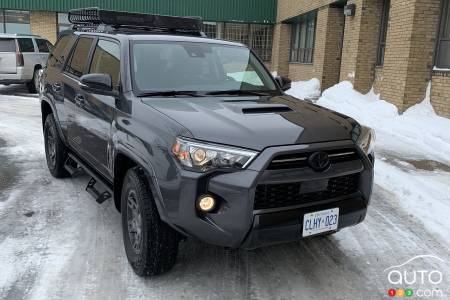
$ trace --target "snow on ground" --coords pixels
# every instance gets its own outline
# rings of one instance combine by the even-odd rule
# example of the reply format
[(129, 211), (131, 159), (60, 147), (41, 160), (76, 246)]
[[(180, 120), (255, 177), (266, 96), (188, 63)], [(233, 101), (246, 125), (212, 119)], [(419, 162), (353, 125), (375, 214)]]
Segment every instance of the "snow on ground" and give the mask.
[[(450, 219), (447, 215), (450, 211), (450, 161), (450, 119), (437, 116), (430, 102), (430, 95), (431, 83), (428, 87), (424, 100), (401, 114), (393, 104), (383, 100), (372, 91), (364, 95), (353, 89), (353, 85), (349, 81), (344, 81), (324, 91), (321, 98), (315, 103), (349, 116), (361, 123), (374, 129), (376, 133), (376, 145), (375, 182), (385, 189), (393, 193), (397, 196), (400, 205), (413, 216), (421, 220), (429, 229), (438, 234), (450, 244)], [(407, 161), (425, 161), (425, 165), (442, 163), (444, 167), (424, 171), (416, 168)], [(306, 82), (295, 83), (289, 93), (294, 95), (303, 93), (301, 86), (317, 86), (317, 78)]]
[(308, 81), (302, 81), (292, 82), (291, 85), (291, 89), (286, 92), (288, 94), (294, 97), (301, 99), (316, 99), (320, 97), (320, 82), (318, 79), (314, 78)]
[[(38, 99), (34, 98), (0, 95), (0, 299), (248, 299), (380, 299), (386, 297), (387, 289), (392, 288), (384, 271), (388, 267), (402, 263), (417, 255), (434, 254), (445, 262), (419, 260), (412, 263), (415, 268), (439, 270), (444, 273), (444, 281), (437, 287), (450, 296), (450, 247), (429, 228), (430, 220), (423, 219), (436, 210), (449, 211), (436, 198), (440, 197), (439, 188), (444, 189), (449, 176), (441, 170), (446, 165), (430, 164), (437, 170), (425, 171), (420, 168), (422, 161), (380, 154), (376, 170), (377, 181), (366, 220), (357, 226), (345, 229), (332, 236), (306, 239), (298, 242), (267, 247), (252, 251), (238, 250), (227, 250), (189, 239), (181, 244), (177, 262), (173, 270), (167, 274), (153, 278), (142, 279), (135, 275), (127, 261), (123, 247), (120, 215), (110, 200), (99, 206), (84, 190), (89, 178), (84, 176), (61, 180), (52, 178), (46, 167)], [(432, 208), (419, 211), (420, 200)], [(407, 200), (414, 204), (413, 209), (404, 206)], [(414, 190), (407, 187), (414, 184)]]

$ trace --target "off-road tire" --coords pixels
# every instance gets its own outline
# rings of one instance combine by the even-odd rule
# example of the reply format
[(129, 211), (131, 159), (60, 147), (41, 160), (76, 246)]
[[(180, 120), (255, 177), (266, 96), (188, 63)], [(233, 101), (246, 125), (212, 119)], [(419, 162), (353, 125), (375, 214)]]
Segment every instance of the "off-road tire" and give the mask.
[[(45, 152), (47, 161), (47, 165), (49, 170), (53, 177), (58, 178), (62, 178), (70, 176), (69, 172), (63, 167), (67, 158), (67, 151), (66, 147), (61, 140), (53, 114), (48, 114), (44, 126), (44, 130)], [(54, 149), (53, 148), (51, 139), (53, 139)]]
[(39, 89), (39, 84), (38, 84), (40, 68), (36, 68), (34, 71), (33, 75), (33, 79), (29, 82), (27, 84), (27, 88), (30, 93), (38, 93)]
[[(142, 169), (138, 166), (127, 171), (123, 182), (121, 198), (121, 207), (124, 244), (127, 257), (136, 274), (140, 276), (149, 276), (161, 274), (167, 272), (174, 266), (178, 252), (178, 246), (180, 239), (179, 234), (168, 225), (161, 220), (147, 180)], [(131, 202), (137, 203), (139, 219), (141, 224), (139, 233), (140, 247), (137, 252), (132, 244), (132, 240), (137, 241), (136, 236), (137, 230), (130, 233), (129, 224), (129, 220), (135, 211), (128, 204), (132, 195), (135, 199)]]

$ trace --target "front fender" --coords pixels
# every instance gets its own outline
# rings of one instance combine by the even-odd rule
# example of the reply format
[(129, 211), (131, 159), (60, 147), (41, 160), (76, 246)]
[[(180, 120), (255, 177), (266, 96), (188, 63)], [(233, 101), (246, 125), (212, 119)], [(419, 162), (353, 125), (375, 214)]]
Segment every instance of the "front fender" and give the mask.
[(157, 179), (153, 165), (148, 158), (144, 158), (144, 156), (137, 153), (122, 143), (119, 143), (115, 145), (113, 153), (114, 160), (113, 161), (113, 171), (115, 167), (114, 163), (116, 160), (117, 155), (121, 154), (127, 157), (143, 169), (146, 176), (151, 189), (152, 193), (154, 199), (160, 216), (163, 221), (170, 224), (169, 218), (168, 218), (165, 207), (162, 195)]

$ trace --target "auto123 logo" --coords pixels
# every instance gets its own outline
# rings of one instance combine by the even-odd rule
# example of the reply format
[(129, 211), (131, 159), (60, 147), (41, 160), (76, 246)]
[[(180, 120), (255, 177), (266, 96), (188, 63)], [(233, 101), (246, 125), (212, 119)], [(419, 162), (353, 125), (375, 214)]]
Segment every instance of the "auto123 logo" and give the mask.
[(441, 268), (445, 262), (439, 257), (432, 255), (418, 255), (408, 260), (401, 264), (392, 266), (385, 269), (384, 272), (390, 285), (387, 294), (390, 297), (407, 297), (430, 298), (428, 299), (438, 298), (447, 299), (448, 291), (443, 291), (442, 288), (446, 280), (445, 275)]

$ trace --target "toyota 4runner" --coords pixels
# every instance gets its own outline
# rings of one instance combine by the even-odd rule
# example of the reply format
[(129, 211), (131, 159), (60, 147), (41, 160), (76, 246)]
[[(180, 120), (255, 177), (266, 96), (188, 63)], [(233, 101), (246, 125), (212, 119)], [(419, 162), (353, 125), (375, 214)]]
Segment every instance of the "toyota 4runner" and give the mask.
[(122, 216), (123, 238), (127, 257), (135, 272), (140, 276), (164, 273), (174, 265), (180, 240), (190, 237), (218, 246), (249, 249), (276, 243), (294, 241), (311, 236), (331, 234), (343, 228), (360, 223), (365, 217), (373, 186), (373, 132), (351, 118), (284, 94), (290, 83), (286, 78), (272, 76), (264, 65), (253, 52), (241, 44), (206, 38), (202, 31), (202, 19), (116, 12), (90, 8), (70, 11), (69, 17), (74, 29), (62, 34), (48, 60), (48, 66), (44, 72), (40, 96), (47, 163), (51, 174), (57, 178), (73, 176), (83, 170), (92, 177), (85, 189), (101, 203), (111, 197)]

